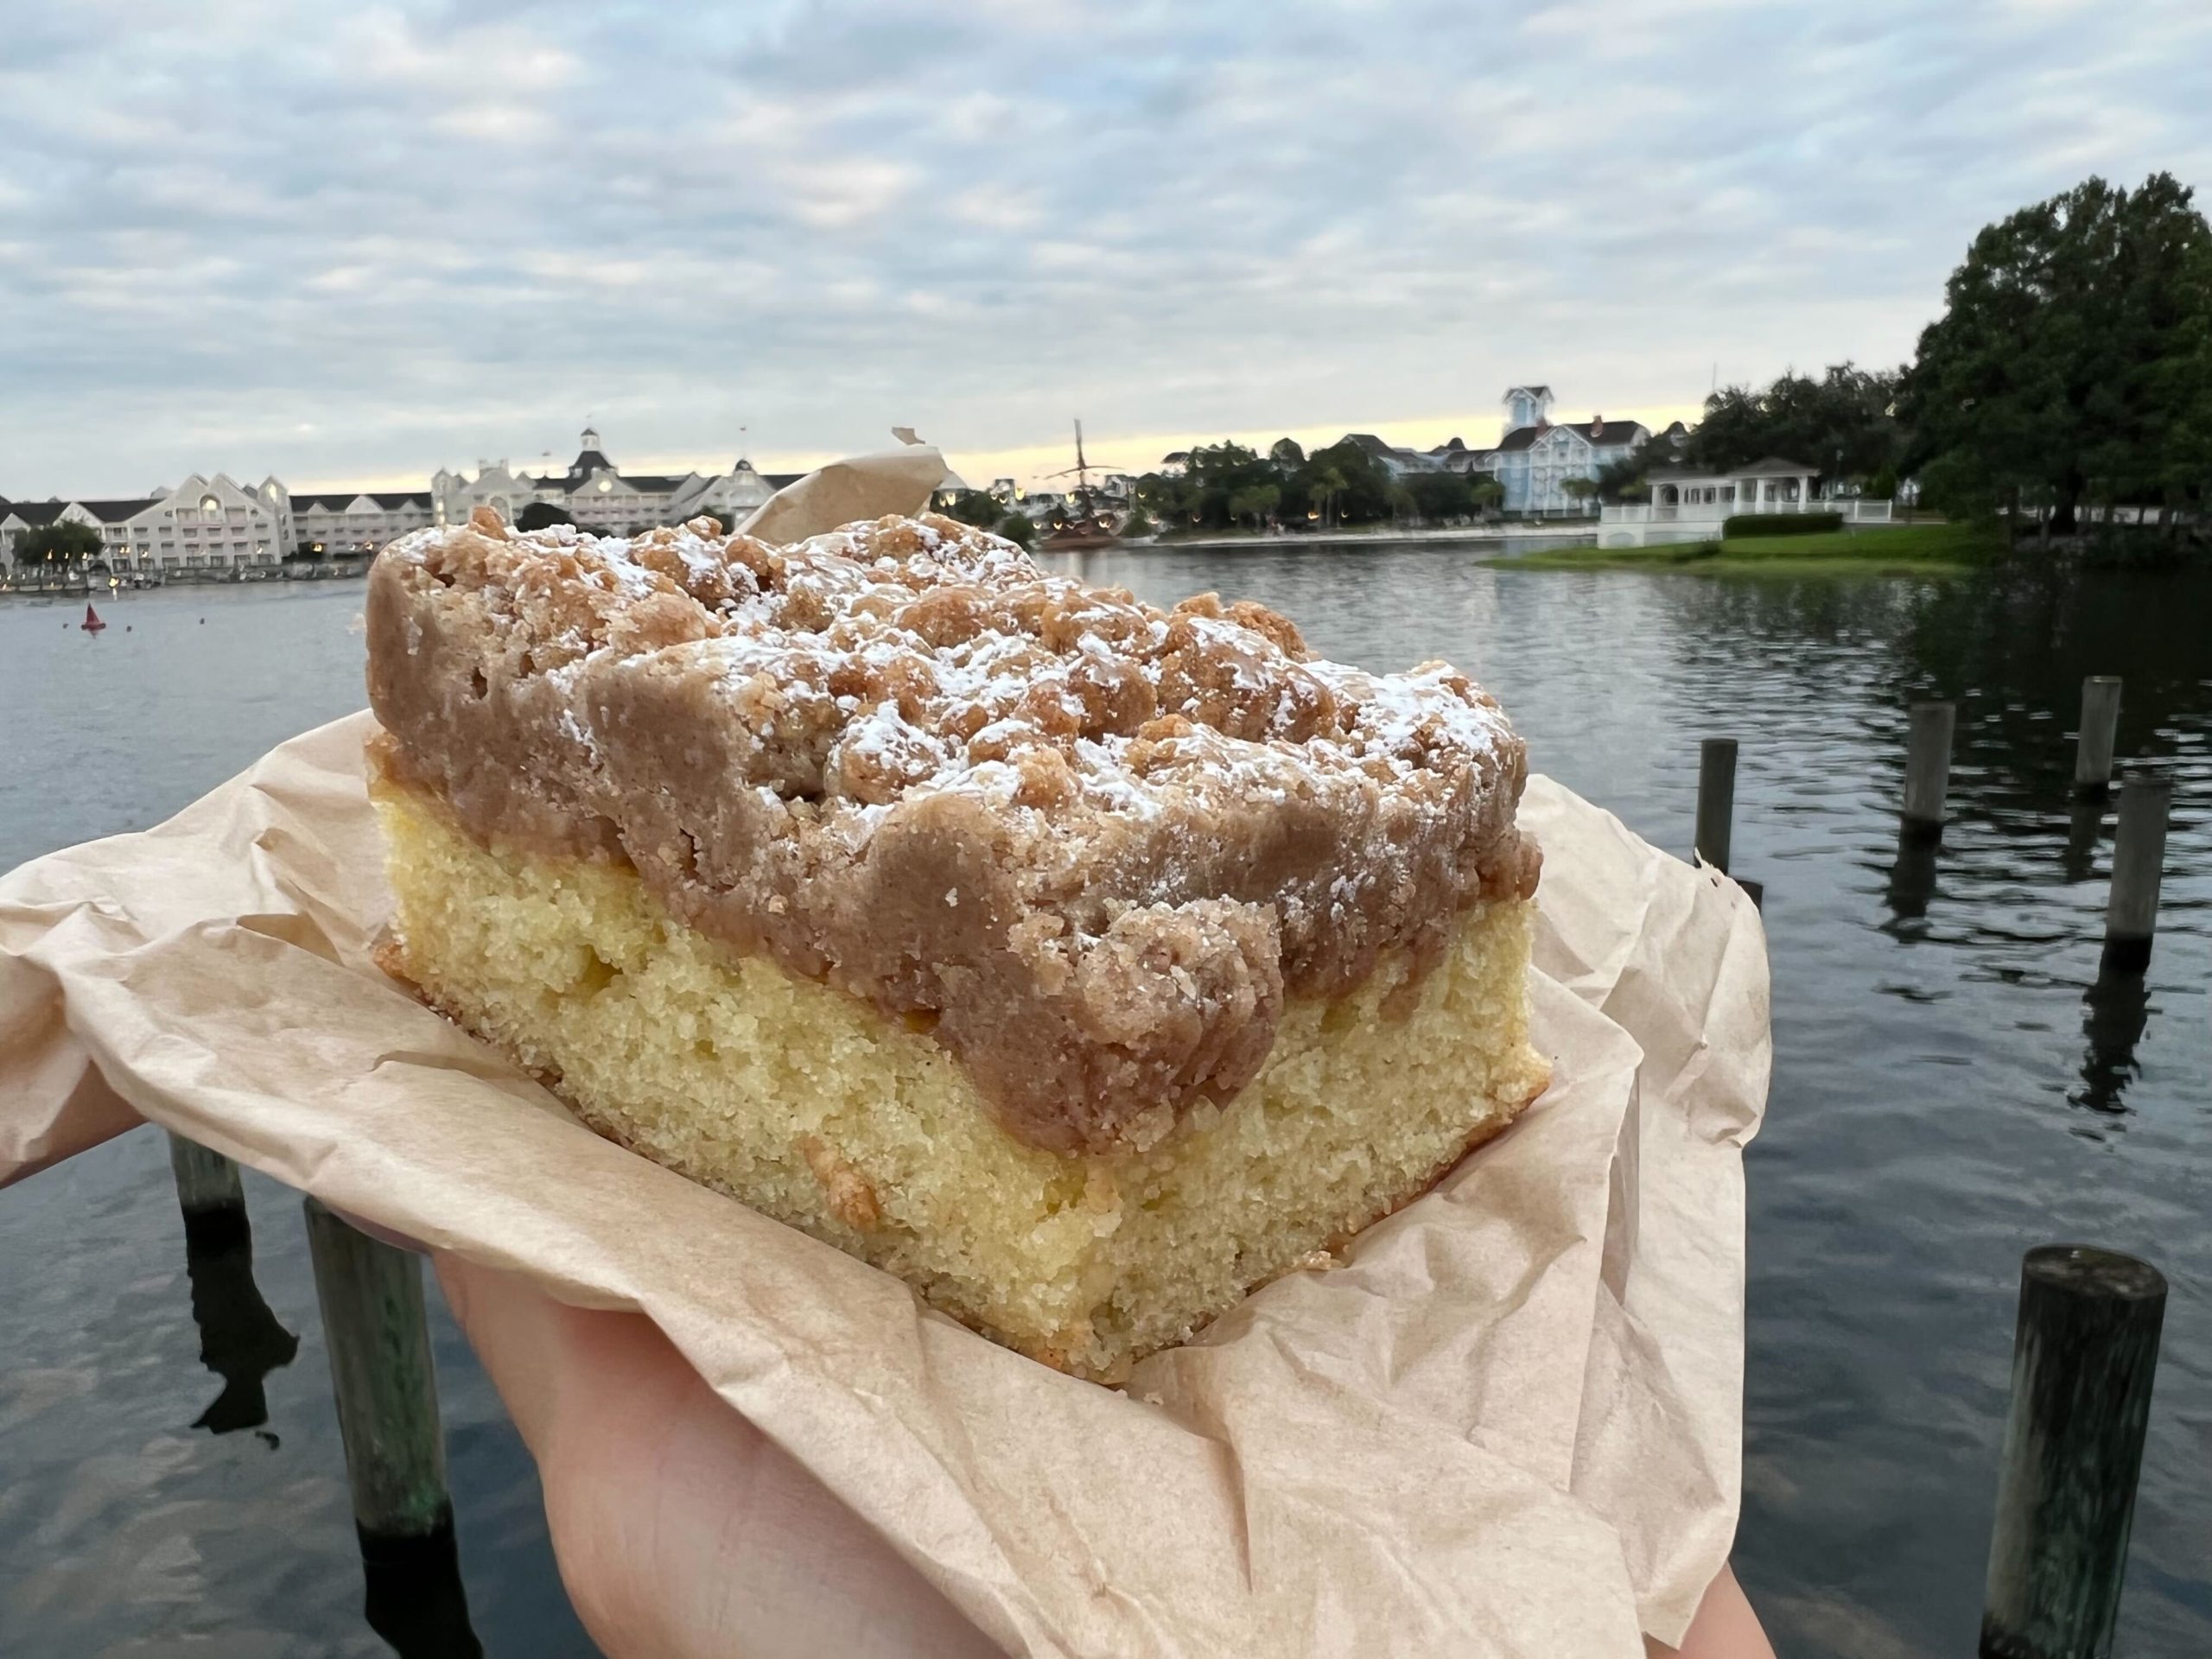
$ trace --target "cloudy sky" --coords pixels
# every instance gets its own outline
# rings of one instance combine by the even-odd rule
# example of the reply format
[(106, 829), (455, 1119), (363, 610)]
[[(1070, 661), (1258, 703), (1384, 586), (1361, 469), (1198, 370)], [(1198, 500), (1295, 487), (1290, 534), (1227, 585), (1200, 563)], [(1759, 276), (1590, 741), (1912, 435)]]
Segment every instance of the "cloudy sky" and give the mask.
[(1548, 380), (1564, 418), (1689, 414), (1711, 385), (1840, 360), (1902, 361), (1977, 226), (2094, 171), (2131, 181), (2159, 167), (2212, 187), (2212, 7), (2201, 0), (1863, 0), (1851, 6), (1703, 0), (1357, 4), (1040, 0), (922, 3), (315, 5), (289, 0), (0, 0), (0, 496), (132, 493), (196, 469), (418, 487), (437, 465), (569, 454), (587, 416), (626, 467), (721, 469), (744, 447), (765, 467), (881, 446), (893, 423), (916, 426), (976, 476), (1050, 471), (1080, 415), (1096, 460), (1137, 468), (1195, 439), (1377, 429), (1402, 442), (1493, 434), (1509, 382)]

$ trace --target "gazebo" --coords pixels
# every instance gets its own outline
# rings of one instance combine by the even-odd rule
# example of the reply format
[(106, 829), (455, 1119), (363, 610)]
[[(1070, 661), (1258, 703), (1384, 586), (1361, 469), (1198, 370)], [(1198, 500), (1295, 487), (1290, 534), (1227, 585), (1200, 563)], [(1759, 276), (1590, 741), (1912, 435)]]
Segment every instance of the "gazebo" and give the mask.
[[(1806, 512), (1812, 507), (1817, 467), (1777, 456), (1770, 456), (1746, 466), (1715, 471), (1680, 468), (1661, 468), (1648, 474), (1652, 507), (1681, 507), (1681, 518), (1724, 518), (1734, 513)], [(1724, 509), (1709, 514), (1689, 511), (1700, 507)]]
[(1834, 512), (1853, 525), (1891, 523), (1892, 502), (1859, 497), (1818, 498), (1813, 488), (1820, 469), (1799, 461), (1771, 455), (1744, 467), (1709, 471), (1673, 467), (1656, 468), (1647, 475), (1648, 501), (1608, 503), (1601, 508), (1598, 536), (1600, 546), (1634, 546), (1668, 542), (1704, 540), (1717, 537), (1725, 520), (1737, 515)]

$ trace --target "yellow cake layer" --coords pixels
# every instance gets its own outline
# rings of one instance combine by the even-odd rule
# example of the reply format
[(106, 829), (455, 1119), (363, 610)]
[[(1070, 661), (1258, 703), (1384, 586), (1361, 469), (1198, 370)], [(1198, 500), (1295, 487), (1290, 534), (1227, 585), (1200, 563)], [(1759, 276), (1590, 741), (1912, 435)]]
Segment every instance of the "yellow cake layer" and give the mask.
[(1541, 1091), (1547, 1066), (1528, 1045), (1525, 982), (1531, 906), (1518, 900), (1479, 905), (1465, 914), (1440, 963), (1394, 1003), (1408, 964), (1390, 957), (1354, 993), (1333, 1003), (1291, 1001), (1265, 1068), (1230, 1103), (1198, 1109), (1150, 1149), (1071, 1157), (1032, 1147), (997, 1125), (962, 1066), (929, 1037), (847, 994), (726, 948), (671, 918), (629, 868), (486, 849), (427, 798), (382, 779), (373, 787), (386, 834), (403, 969), (442, 1008), (552, 1083), (588, 1124), (657, 1160), (903, 1278), (943, 1310), (1031, 1357), (1090, 1377), (1115, 1379), (1138, 1357), (1184, 1339), (1247, 1293), (1412, 1198)]

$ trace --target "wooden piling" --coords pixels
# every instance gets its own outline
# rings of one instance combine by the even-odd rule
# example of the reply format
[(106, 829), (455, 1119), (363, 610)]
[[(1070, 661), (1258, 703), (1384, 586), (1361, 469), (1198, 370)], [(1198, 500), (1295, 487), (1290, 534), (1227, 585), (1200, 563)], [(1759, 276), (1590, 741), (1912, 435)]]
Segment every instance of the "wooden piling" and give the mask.
[(1939, 849), (1935, 841), (1901, 823), (1885, 896), (1892, 918), (1891, 929), (1901, 938), (1921, 938), (1924, 933), (1923, 924), (1936, 890)]
[(2075, 793), (2087, 796), (2102, 796), (2108, 789), (2114, 754), (2122, 683), (2120, 677), (2091, 676), (2084, 680), (2075, 782)]
[(2154, 1268), (2127, 1255), (2089, 1247), (2059, 1245), (2031, 1249), (2024, 1259), (2012, 1385), (1979, 1649), (1982, 1659), (2107, 1659), (2111, 1655), (2166, 1295), (2165, 1280)]
[(1955, 721), (1955, 706), (1948, 702), (1924, 702), (1911, 704), (1909, 718), (1905, 783), (1901, 817), (1908, 831), (1929, 838), (1940, 837), (1946, 817), (1946, 799)]
[(1707, 738), (1701, 741), (1694, 848), (1696, 855), (1724, 873), (1728, 872), (1732, 849), (1733, 796), (1738, 750), (1738, 740), (1731, 738)]
[(419, 1261), (414, 1255), (366, 1236), (310, 1197), (305, 1200), (306, 1220), (357, 1524), (365, 1539), (427, 1537), (452, 1522)]
[(218, 1249), (239, 1243), (250, 1236), (241, 1173), (232, 1160), (168, 1130), (170, 1160), (189, 1249)]
[(2148, 967), (2155, 929), (2172, 789), (2170, 779), (2138, 777), (2126, 779), (2120, 787), (2103, 961), (2107, 972), (2141, 973)]

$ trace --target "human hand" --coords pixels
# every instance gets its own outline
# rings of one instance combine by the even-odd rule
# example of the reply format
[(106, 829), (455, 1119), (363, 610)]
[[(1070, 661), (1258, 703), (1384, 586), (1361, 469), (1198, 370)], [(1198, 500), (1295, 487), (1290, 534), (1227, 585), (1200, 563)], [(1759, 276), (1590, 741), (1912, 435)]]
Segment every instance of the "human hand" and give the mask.
[(433, 1257), (448, 1300), (539, 1466), (553, 1548), (569, 1593), (587, 1630), (611, 1659), (959, 1659), (1001, 1654), (949, 1601), (811, 1475), (717, 1396), (652, 1322), (641, 1315), (577, 1310), (553, 1300), (524, 1281), (439, 1253)]
[[(582, 1311), (555, 1301), (522, 1279), (439, 1254), (433, 1257), (448, 1300), (540, 1467), (553, 1547), (569, 1592), (587, 1628), (611, 1659), (963, 1659), (1001, 1653), (945, 1598), (804, 1469), (720, 1399), (653, 1325), (641, 1315)], [(1725, 1567), (1679, 1651), (1680, 1659), (1775, 1659), (1748, 1602)]]
[(1662, 1659), (1671, 1654), (1677, 1659), (1776, 1659), (1773, 1649), (1755, 1612), (1728, 1566), (1725, 1566), (1708, 1589), (1680, 1649), (1673, 1650), (1647, 1638), (1646, 1648), (1650, 1659)]

